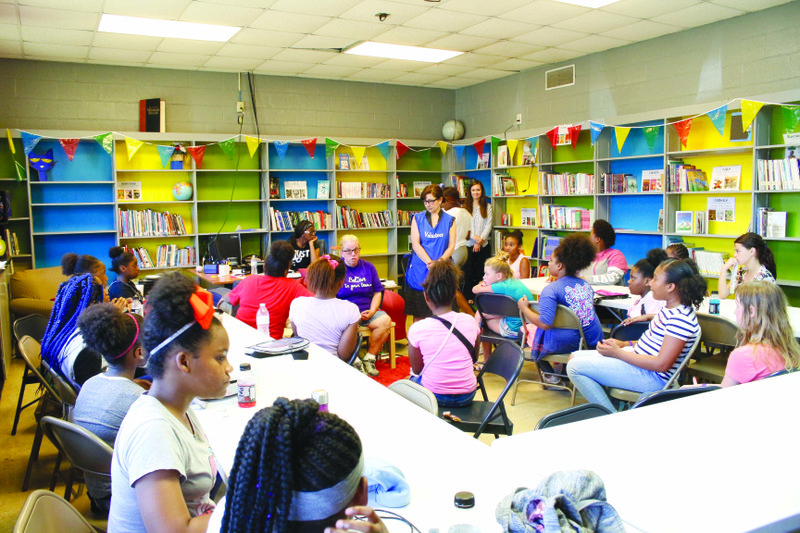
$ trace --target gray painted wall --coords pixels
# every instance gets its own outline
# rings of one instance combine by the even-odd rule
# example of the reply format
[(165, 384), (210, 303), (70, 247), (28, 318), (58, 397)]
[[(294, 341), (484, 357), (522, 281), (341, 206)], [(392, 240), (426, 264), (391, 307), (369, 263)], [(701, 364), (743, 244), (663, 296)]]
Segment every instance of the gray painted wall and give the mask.
[[(136, 132), (139, 128), (139, 99), (159, 97), (167, 101), (167, 131), (179, 133), (237, 133), (236, 110), (238, 87), (237, 74), (35, 61), (0, 59), (0, 126), (33, 130), (70, 130)], [(329, 136), (414, 139), (439, 139), (443, 122), (453, 117), (455, 94), (453, 90), (343, 81), (258, 75), (255, 83), (261, 134), (269, 136)], [(249, 104), (244, 133), (255, 134)], [(246, 81), (243, 76), (243, 98), (249, 102)]]
[[(542, 67), (456, 91), (456, 116), (463, 121), (469, 138), (501, 133), (513, 122), (517, 113), (523, 113), (523, 124), (520, 130), (512, 129), (513, 135), (540, 133), (558, 124), (579, 122), (589, 119), (612, 124), (669, 116), (673, 114), (703, 112), (736, 97), (755, 98), (775, 97), (775, 101), (800, 100), (800, 2), (796, 2), (705, 26), (580, 58), (573, 61)], [(544, 90), (544, 71), (572, 63), (576, 64), (576, 85), (549, 91)]]

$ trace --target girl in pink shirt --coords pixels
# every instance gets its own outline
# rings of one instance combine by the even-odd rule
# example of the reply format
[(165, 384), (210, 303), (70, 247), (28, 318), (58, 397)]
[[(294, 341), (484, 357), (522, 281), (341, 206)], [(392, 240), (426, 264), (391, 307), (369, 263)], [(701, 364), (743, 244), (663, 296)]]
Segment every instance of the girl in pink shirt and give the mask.
[(782, 290), (776, 284), (766, 281), (754, 281), (742, 285), (736, 290), (735, 307), (735, 316), (740, 327), (738, 347), (730, 354), (723, 380), (721, 384), (724, 387), (761, 379), (775, 372), (785, 369), (791, 371), (800, 368), (800, 347), (794, 337), (787, 313), (787, 300)]

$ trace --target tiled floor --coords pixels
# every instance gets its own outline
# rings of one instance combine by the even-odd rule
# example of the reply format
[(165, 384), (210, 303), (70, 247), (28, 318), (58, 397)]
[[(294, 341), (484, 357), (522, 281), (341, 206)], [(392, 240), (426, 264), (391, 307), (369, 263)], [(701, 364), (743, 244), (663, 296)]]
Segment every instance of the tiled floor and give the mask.
[[(35, 430), (33, 406), (23, 411), (16, 437), (10, 435), (24, 365), (20, 359), (14, 359), (11, 365), (9, 377), (3, 389), (0, 401), (0, 448), (2, 452), (2, 467), (0, 471), (0, 532), (11, 531), (21, 508), (31, 490), (48, 487), (56, 456), (55, 449), (45, 437), (39, 459), (35, 466), (28, 493), (20, 491)], [(568, 407), (570, 402), (569, 392), (545, 391), (538, 385), (522, 384), (519, 389), (515, 406), (510, 406), (510, 394), (506, 403), (509, 415), (515, 426), (515, 433), (531, 431), (539, 419), (546, 414)], [(504, 382), (497, 378), (487, 380), (489, 398), (495, 398)], [(88, 509), (88, 498), (84, 495), (73, 502), (83, 513)], [(526, 362), (522, 374), (536, 375), (535, 365)], [(30, 385), (26, 390), (26, 399), (34, 398), (35, 388)], [(490, 435), (484, 435), (479, 439), (488, 444), (495, 438)], [(64, 485), (62, 480), (55, 491), (63, 496)], [(405, 346), (398, 345), (398, 353), (406, 354)]]

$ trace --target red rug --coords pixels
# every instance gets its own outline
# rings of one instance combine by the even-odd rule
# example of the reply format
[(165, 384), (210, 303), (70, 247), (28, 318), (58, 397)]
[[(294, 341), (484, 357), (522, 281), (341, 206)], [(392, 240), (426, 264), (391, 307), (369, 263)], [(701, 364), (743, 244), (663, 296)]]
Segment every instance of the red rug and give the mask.
[(376, 377), (371, 378), (384, 385), (387, 386), (396, 381), (407, 378), (410, 373), (410, 365), (408, 357), (402, 356), (396, 356), (396, 368), (391, 370), (390, 365), (389, 358), (387, 357), (376, 362), (376, 368), (380, 374)]

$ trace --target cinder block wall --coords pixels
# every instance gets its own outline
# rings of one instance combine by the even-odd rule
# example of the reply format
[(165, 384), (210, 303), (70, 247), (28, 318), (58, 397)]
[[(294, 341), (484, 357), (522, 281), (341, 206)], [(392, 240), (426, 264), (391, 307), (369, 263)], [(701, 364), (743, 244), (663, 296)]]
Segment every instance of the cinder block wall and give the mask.
[[(522, 130), (508, 133), (519, 137), (521, 133), (540, 133), (558, 124), (575, 123), (589, 119), (609, 123), (665, 117), (671, 114), (703, 112), (736, 97), (755, 98), (774, 98), (778, 101), (800, 101), (800, 0), (781, 6), (557, 64), (530, 70), (456, 91), (456, 117), (465, 122), (468, 137), (502, 133), (514, 120), (517, 113), (523, 113)], [(574, 63), (576, 67), (576, 85), (547, 92), (544, 88), (545, 70)]]
[[(167, 131), (182, 133), (237, 133), (236, 104), (238, 97), (237, 74), (21, 60), (0, 59), (0, 127), (28, 129), (136, 132), (139, 128), (139, 99), (159, 97), (167, 101)], [(260, 128), (262, 135), (303, 136), (307, 135), (415, 139), (440, 139), (442, 123), (453, 117), (455, 98), (454, 90), (317, 79), (257, 75), (255, 84)], [(256, 133), (244, 75), (242, 79), (243, 96), (248, 109), (243, 133)]]

